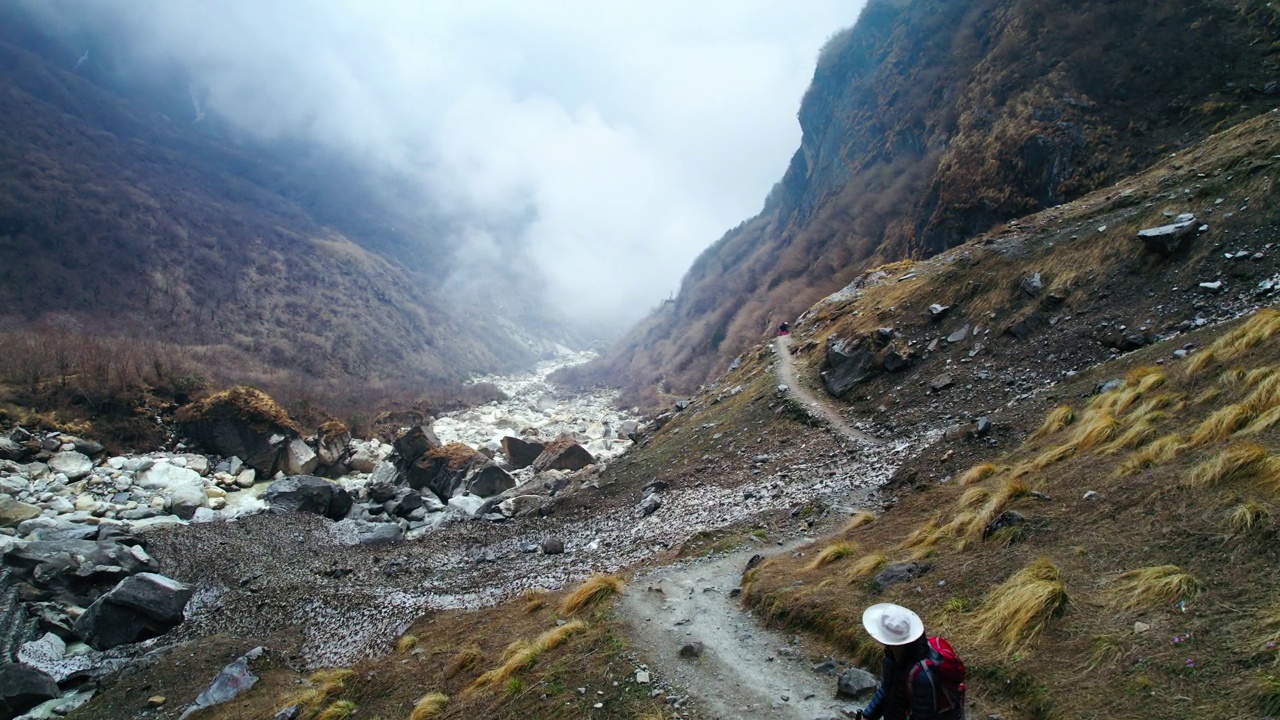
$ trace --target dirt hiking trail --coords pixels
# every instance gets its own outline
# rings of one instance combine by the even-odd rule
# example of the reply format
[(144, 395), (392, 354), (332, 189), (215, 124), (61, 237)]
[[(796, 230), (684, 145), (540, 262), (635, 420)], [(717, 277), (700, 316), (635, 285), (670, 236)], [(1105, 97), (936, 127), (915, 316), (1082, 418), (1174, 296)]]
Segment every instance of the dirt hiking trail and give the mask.
[[(664, 567), (636, 576), (620, 604), (636, 648), (662, 676), (692, 696), (697, 706), (719, 720), (774, 718), (785, 720), (808, 720), (843, 717), (842, 710), (858, 707), (849, 701), (835, 699), (836, 677), (815, 673), (807, 653), (788, 636), (764, 629), (729, 594), (739, 583), (746, 564), (760, 548), (749, 548), (713, 559)], [(683, 645), (696, 642), (704, 645), (700, 656), (692, 658), (679, 657)], [(787, 552), (813, 540), (804, 537), (774, 551)]]
[(791, 352), (790, 335), (779, 335), (776, 340), (775, 347), (778, 364), (776, 370), (780, 382), (786, 385), (790, 394), (794, 396), (811, 414), (822, 419), (836, 433), (858, 444), (880, 445), (882, 441), (867, 434), (849, 424), (833, 407), (817, 398), (798, 382), (793, 358)]

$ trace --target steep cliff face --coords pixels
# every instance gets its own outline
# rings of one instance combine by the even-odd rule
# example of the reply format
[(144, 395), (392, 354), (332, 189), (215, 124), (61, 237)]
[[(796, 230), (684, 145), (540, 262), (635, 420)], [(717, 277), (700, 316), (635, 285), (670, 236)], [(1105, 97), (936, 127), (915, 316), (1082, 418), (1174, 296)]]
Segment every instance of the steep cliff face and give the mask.
[(1280, 99), (1275, 82), (1280, 54), (1280, 13), (1263, 2), (1090, 2), (1065, 4), (1039, 0), (872, 0), (855, 26), (834, 36), (820, 54), (812, 83), (799, 110), (803, 142), (760, 214), (729, 232), (700, 256), (686, 275), (678, 297), (655, 311), (599, 362), (563, 379), (624, 385), (632, 402), (654, 403), (664, 394), (688, 393), (751, 344), (876, 263), (933, 255), (997, 224), (1077, 197), (1150, 164), (1156, 157), (1273, 107)]

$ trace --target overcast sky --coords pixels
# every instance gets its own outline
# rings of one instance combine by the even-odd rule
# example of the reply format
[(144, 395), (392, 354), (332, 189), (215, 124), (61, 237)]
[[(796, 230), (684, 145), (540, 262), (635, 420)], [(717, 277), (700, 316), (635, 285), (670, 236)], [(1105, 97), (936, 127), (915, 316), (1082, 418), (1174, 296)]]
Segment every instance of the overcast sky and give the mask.
[[(109, 25), (147, 60), (185, 68), (204, 107), (263, 137), (304, 137), (419, 179), (425, 192), (451, 206), (497, 217), (536, 213), (522, 234), (547, 280), (553, 306), (578, 319), (622, 325), (635, 321), (674, 289), (695, 256), (727, 230), (757, 212), (799, 143), (798, 103), (810, 79), (818, 50), (829, 36), (855, 21), (863, 0), (647, 0), (639, 2), (569, 0), (28, 0), (34, 6)], [(484, 231), (470, 230), (457, 241), (474, 242)]]

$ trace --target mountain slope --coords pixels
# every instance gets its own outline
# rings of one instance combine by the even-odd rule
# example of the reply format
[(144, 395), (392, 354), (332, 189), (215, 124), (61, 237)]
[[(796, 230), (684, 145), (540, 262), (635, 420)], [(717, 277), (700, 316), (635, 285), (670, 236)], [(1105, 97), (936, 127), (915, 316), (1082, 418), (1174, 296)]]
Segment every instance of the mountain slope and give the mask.
[(1145, 166), (1162, 154), (1269, 108), (1275, 102), (1279, 14), (1263, 3), (1232, 4), (1210, 0), (1172, 5), (1151, 2), (1060, 4), (1031, 0), (982, 0), (965, 4), (928, 0), (872, 0), (855, 26), (833, 37), (819, 57), (814, 80), (800, 107), (803, 143), (760, 214), (732, 230), (699, 257), (685, 277), (679, 295), (642, 322), (600, 363), (562, 378), (568, 382), (618, 384), (628, 389), (628, 399), (652, 406), (665, 393), (685, 394), (784, 321), (880, 262), (931, 255), (1006, 220), (1071, 199)]
[[(391, 252), (413, 229), (396, 234), (376, 227), (377, 206), (365, 202), (367, 190), (340, 176), (318, 178), (308, 187), (297, 180), (308, 168), (287, 166), (284, 153), (269, 154), (193, 128), (53, 64), (45, 54), (0, 40), (0, 125), (6, 128), (0, 147), (0, 327), (15, 329), (51, 322), (62, 331), (134, 336), (205, 348), (228, 369), (258, 368), (316, 378), (460, 380), (474, 373), (515, 367), (536, 356), (539, 328), (529, 333), (485, 308), (459, 307), (439, 293), (455, 262), (443, 241), (424, 229), (414, 252), (423, 258), (415, 272)], [(335, 200), (345, 183), (353, 188), (345, 202)]]

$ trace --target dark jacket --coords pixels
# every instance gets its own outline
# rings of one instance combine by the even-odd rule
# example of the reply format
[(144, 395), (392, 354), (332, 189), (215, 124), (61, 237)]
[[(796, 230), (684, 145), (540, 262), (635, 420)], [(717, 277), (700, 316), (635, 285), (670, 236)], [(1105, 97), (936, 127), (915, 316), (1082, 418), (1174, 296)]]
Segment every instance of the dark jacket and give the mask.
[(939, 690), (934, 672), (928, 665), (923, 665), (917, 673), (911, 673), (912, 668), (925, 659), (941, 660), (940, 656), (929, 645), (924, 636), (909, 645), (901, 668), (887, 647), (884, 656), (880, 686), (863, 712), (864, 716), (870, 720), (959, 720), (963, 719), (963, 707), (950, 710), (939, 707)]

